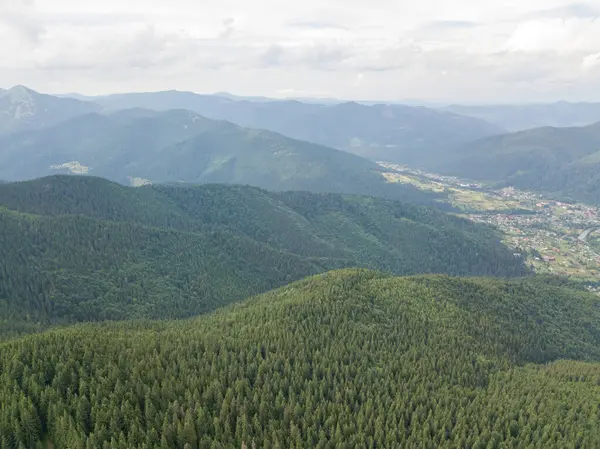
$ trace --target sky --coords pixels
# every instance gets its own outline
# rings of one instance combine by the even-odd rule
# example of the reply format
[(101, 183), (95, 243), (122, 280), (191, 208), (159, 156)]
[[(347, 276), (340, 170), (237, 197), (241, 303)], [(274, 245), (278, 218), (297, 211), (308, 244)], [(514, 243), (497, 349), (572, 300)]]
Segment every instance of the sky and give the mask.
[(272, 97), (323, 97), (353, 100), (405, 101), (414, 100), (448, 103), (518, 103), (559, 101), (600, 101), (600, 0), (578, 2), (562, 0), (308, 0), (297, 1), (269, 0), (0, 0), (0, 88), (20, 84), (47, 93), (77, 92), (92, 95), (134, 91), (187, 90), (202, 93), (225, 91), (241, 95), (260, 95)]

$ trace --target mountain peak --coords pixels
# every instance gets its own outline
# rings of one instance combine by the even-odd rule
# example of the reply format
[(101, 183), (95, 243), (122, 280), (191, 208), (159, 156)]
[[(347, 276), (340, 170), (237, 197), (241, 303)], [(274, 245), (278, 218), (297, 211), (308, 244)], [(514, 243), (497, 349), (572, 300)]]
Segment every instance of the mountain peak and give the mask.
[(7, 90), (0, 90), (0, 134), (17, 132), (27, 130), (36, 130), (54, 125), (74, 117), (99, 110), (99, 106), (93, 103), (80, 101), (73, 99), (65, 99), (46, 94), (42, 94), (22, 85), (17, 85)]
[(36, 92), (21, 85), (17, 85), (1, 93), (1, 98), (9, 99), (11, 115), (18, 120), (25, 119), (36, 114), (36, 103), (34, 97), (38, 95)]
[(5, 95), (8, 95), (12, 97), (31, 97), (34, 95), (39, 95), (37, 92), (22, 85), (17, 85), (5, 91), (4, 92)]

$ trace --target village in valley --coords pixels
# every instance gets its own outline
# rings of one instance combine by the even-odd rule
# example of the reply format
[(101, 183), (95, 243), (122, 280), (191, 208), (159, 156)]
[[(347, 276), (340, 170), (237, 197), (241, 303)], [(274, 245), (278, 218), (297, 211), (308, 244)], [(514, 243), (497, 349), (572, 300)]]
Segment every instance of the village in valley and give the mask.
[(378, 164), (387, 170), (383, 174), (389, 182), (395, 182), (411, 184), (422, 189), (443, 193), (457, 210), (456, 214), (474, 221), (494, 226), (502, 232), (504, 241), (514, 252), (515, 257), (523, 257), (527, 265), (537, 273), (545, 273), (568, 276), (585, 284), (587, 288), (600, 294), (600, 220), (598, 207), (572, 202), (561, 201), (536, 193), (520, 190), (510, 187), (495, 189), (482, 184), (453, 177), (434, 174), (403, 166), (383, 162)]

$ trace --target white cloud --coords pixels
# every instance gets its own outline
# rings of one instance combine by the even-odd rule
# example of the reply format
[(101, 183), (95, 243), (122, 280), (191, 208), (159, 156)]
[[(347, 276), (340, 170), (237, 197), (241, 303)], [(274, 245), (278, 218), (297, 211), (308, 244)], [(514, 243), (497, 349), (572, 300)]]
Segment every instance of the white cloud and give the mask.
[(589, 2), (565, 2), (566, 4), (557, 7), (535, 12), (530, 14), (531, 17), (539, 18), (541, 17), (562, 18), (566, 17), (575, 18), (592, 18), (592, 19), (600, 17), (600, 5)]
[(596, 48), (600, 42), (600, 20), (589, 18), (568, 18), (564, 19), (556, 18), (527, 21), (518, 25), (508, 41), (506, 46), (508, 50), (533, 52), (546, 51), (567, 52), (584, 51)]
[(17, 38), (28, 43), (36, 43), (41, 37), (45, 31), (42, 25), (34, 16), (35, 9), (32, 1), (26, 0), (0, 0), (0, 26), (13, 32)]
[(600, 93), (600, 80), (596, 80), (589, 69), (598, 65), (600, 46), (600, 24), (596, 1), (574, 3), (568, 0), (456, 0), (448, 3), (435, 0), (343, 0), (288, 2), (284, 5), (278, 0), (199, 2), (195, 0), (105, 0), (96, 3), (89, 0), (0, 0), (0, 86), (23, 84), (48, 92), (79, 90), (89, 94), (139, 90), (186, 89), (203, 92), (226, 91), (243, 94), (282, 96), (294, 85), (294, 92), (318, 92), (322, 96), (382, 99), (417, 98), (452, 101), (588, 99)]
[(593, 69), (597, 67), (600, 67), (600, 51), (599, 53), (587, 55), (583, 60), (582, 65), (583, 70), (588, 70)]

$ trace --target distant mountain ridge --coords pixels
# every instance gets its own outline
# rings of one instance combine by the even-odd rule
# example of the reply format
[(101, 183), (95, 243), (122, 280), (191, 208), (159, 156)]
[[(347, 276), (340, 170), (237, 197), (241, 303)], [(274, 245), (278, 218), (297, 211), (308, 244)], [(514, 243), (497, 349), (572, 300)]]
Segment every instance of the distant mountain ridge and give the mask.
[(567, 196), (581, 201), (600, 204), (600, 122), (586, 127), (558, 128), (545, 127), (492, 137), (476, 141), (466, 145), (449, 154), (446, 158), (427, 163), (431, 169), (447, 174), (451, 174), (473, 179), (485, 180), (526, 189), (537, 190), (556, 195)]
[(248, 184), (272, 190), (305, 190), (323, 192), (363, 194), (423, 203), (433, 204), (437, 197), (407, 186), (392, 185), (381, 174), (382, 168), (372, 162), (352, 154), (319, 145), (292, 139), (269, 131), (246, 129), (224, 121), (212, 120), (186, 110), (174, 110), (159, 112), (141, 109), (132, 109), (106, 114), (97, 113), (81, 115), (52, 127), (30, 132), (0, 136), (0, 178), (9, 181), (25, 180), (58, 173), (88, 174), (105, 177), (124, 184), (165, 183), (174, 182)]
[[(426, 193), (405, 185), (390, 185), (381, 175), (382, 168), (367, 160), (382, 160), (415, 166), (429, 170), (550, 193), (594, 203), (600, 202), (598, 190), (598, 141), (594, 124), (581, 128), (537, 128), (512, 135), (489, 123), (443, 110), (398, 105), (346, 103), (328, 104), (308, 103), (292, 100), (273, 101), (262, 97), (254, 101), (232, 96), (200, 95), (189, 92), (173, 91), (111, 95), (103, 97), (60, 98), (36, 93), (21, 85), (0, 93), (0, 179), (11, 181), (29, 179), (56, 173), (89, 174), (106, 177), (125, 184), (140, 185), (148, 183), (205, 183), (218, 182), (252, 185), (272, 190), (303, 190), (371, 195), (438, 206), (443, 196)], [(548, 105), (472, 107), (475, 112), (500, 113), (505, 118), (518, 121), (524, 118), (545, 122), (585, 121), (595, 116), (597, 104), (572, 104), (564, 102)], [(467, 114), (471, 107), (457, 107), (456, 112)]]
[(573, 103), (562, 101), (557, 103), (514, 105), (491, 105), (471, 106), (455, 105), (447, 106), (444, 110), (468, 116), (479, 118), (511, 131), (519, 131), (541, 127), (571, 127), (586, 126), (600, 121), (600, 103)]
[(444, 147), (504, 132), (505, 130), (482, 120), (435, 109), (395, 104), (375, 104), (371, 105), (348, 102), (322, 104), (302, 102), (295, 100), (271, 100), (261, 98), (258, 102), (230, 96), (204, 95), (179, 91), (122, 94), (86, 98), (110, 110), (114, 110), (137, 107), (162, 111), (172, 109), (186, 109), (210, 118), (230, 121), (241, 126), (269, 130), (291, 137), (340, 149), (374, 160), (409, 160), (413, 153), (432, 147)]
[(41, 129), (53, 126), (76, 116), (101, 110), (101, 108), (93, 103), (80, 101), (70, 98), (59, 98), (49, 95), (41, 94), (23, 86), (16, 86), (7, 90), (0, 90), (0, 134)]
[(0, 94), (0, 135), (22, 131), (36, 131), (58, 125), (82, 115), (93, 113), (111, 114), (117, 111), (131, 109), (146, 109), (161, 112), (173, 110), (187, 110), (211, 119), (230, 121), (239, 126), (276, 132), (289, 137), (342, 150), (375, 161), (381, 160), (404, 163), (415, 163), (422, 151), (444, 151), (449, 147), (484, 137), (503, 133), (505, 130), (482, 120), (438, 109), (398, 104), (367, 104), (351, 102), (303, 102), (296, 100), (276, 100), (260, 97), (238, 97), (231, 95), (203, 95), (175, 90), (158, 92), (122, 94), (94, 97), (72, 94), (56, 96), (40, 94), (20, 85)]

